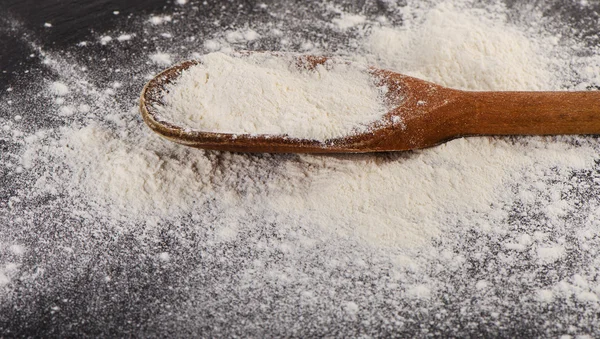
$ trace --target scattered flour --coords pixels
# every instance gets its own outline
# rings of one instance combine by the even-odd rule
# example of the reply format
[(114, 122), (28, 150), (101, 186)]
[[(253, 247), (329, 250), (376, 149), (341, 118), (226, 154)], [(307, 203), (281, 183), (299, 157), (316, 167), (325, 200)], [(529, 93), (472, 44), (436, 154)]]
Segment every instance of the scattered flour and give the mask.
[(422, 299), (427, 299), (431, 297), (431, 292), (430, 288), (424, 285), (415, 285), (409, 287), (406, 292), (407, 297), (411, 298)]
[[(449, 2), (445, 2), (425, 12), (407, 29), (384, 26), (375, 28), (365, 41), (368, 62), (379, 66), (454, 88), (469, 90), (558, 90), (561, 78), (556, 76), (555, 61), (549, 59), (550, 51), (556, 48), (554, 40), (541, 36), (531, 39), (521, 30), (504, 22), (506, 14), (498, 14), (500, 18), (483, 10), (463, 9)], [(562, 74), (569, 71), (562, 69)]]
[(160, 25), (172, 21), (172, 17), (169, 15), (164, 15), (162, 16), (151, 16), (149, 20), (148, 21), (153, 25)]
[(219, 50), (221, 46), (219, 42), (214, 40), (207, 40), (204, 42), (204, 46), (208, 51), (213, 52)]
[(564, 247), (560, 246), (552, 246), (548, 247), (539, 247), (537, 250), (538, 257), (541, 263), (551, 263), (556, 261), (563, 257), (565, 253), (565, 251)]
[(69, 92), (69, 88), (66, 84), (61, 82), (55, 81), (56, 82), (52, 82), (50, 86), (50, 90), (55, 94), (59, 96), (63, 96), (68, 94)]
[(133, 35), (131, 34), (122, 34), (117, 37), (118, 42), (119, 41), (128, 41), (132, 39), (133, 37)]
[(156, 118), (186, 128), (205, 131), (244, 134), (264, 134), (285, 135), (295, 138), (325, 140), (366, 131), (369, 124), (381, 118), (387, 111), (384, 103), (385, 87), (376, 87), (366, 67), (331, 60), (310, 70), (295, 66), (296, 56), (274, 56), (269, 53), (255, 53), (247, 56), (213, 53), (202, 56), (201, 63), (183, 72), (176, 82), (166, 88), (162, 105), (156, 106)]
[(151, 54), (149, 57), (152, 62), (156, 64), (164, 66), (168, 66), (172, 64), (172, 62), (171, 55), (167, 53), (157, 52), (158, 53)]
[(113, 39), (112, 37), (108, 36), (102, 36), (100, 39), (100, 43), (103, 45), (105, 45), (112, 41)]
[(554, 299), (554, 294), (552, 291), (552, 290), (543, 289), (538, 291), (537, 292), (538, 300), (541, 302), (548, 303), (553, 301)]
[(243, 36), (246, 41), (253, 41), (260, 38), (260, 36), (255, 30), (249, 29), (243, 33)]
[(332, 22), (339, 28), (343, 30), (354, 27), (358, 25), (363, 24), (366, 22), (366, 17), (362, 15), (357, 15), (345, 14), (346, 13), (342, 14), (340, 18), (333, 19)]
[[(96, 315), (85, 318), (89, 308), (114, 315), (116, 303), (134, 332), (140, 328), (136, 319), (205, 336), (325, 336), (335, 332), (340, 336), (456, 337), (537, 335), (551, 337), (595, 337), (598, 332), (600, 245), (599, 148), (595, 137), (473, 138), (456, 140), (434, 148), (408, 153), (345, 156), (241, 154), (196, 150), (162, 140), (145, 127), (134, 105), (145, 77), (176, 61), (227, 49), (277, 50), (332, 55), (420, 77), (446, 86), (474, 90), (527, 90), (588, 89), (600, 85), (599, 53), (594, 43), (582, 44), (569, 28), (553, 30), (542, 4), (522, 12), (539, 19), (520, 21), (517, 11), (495, 3), (475, 4), (469, 1), (408, 1), (405, 7), (392, 2), (377, 3), (387, 8), (373, 17), (368, 7), (357, 13), (330, 11), (324, 20), (300, 2), (297, 11), (258, 5), (252, 11), (269, 11), (268, 22), (235, 22), (224, 31), (220, 15), (198, 23), (198, 11), (209, 14), (210, 6), (198, 1), (175, 7), (182, 12), (139, 17), (139, 24), (92, 36), (119, 36), (125, 30), (135, 37), (124, 54), (106, 56), (108, 63), (81, 64), (95, 44), (78, 46), (76, 54), (47, 52), (30, 43), (52, 75), (23, 90), (15, 84), (0, 103), (0, 181), (0, 242), (0, 319), (7, 317), (36, 324), (42, 311), (52, 315), (81, 314), (82, 319), (97, 325)], [(173, 32), (168, 45), (161, 45), (161, 35)], [(149, 50), (143, 38), (157, 43)]]
[(349, 301), (351, 302), (346, 302), (343, 306), (345, 312), (351, 316), (355, 316), (358, 312), (359, 311), (359, 307), (356, 303)]

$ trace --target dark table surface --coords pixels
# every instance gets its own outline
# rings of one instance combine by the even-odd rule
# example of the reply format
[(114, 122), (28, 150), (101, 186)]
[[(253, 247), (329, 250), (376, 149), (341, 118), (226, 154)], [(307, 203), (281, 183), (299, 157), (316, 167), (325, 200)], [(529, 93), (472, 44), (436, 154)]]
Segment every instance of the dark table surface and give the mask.
[[(161, 303), (167, 300), (172, 305), (184, 304), (182, 296), (167, 289), (172, 271), (162, 271), (151, 265), (130, 266), (124, 265), (136, 254), (128, 249), (131, 243), (125, 242), (97, 249), (114, 253), (113, 261), (91, 264), (88, 270), (109, 269), (127, 273), (128, 277), (117, 289), (101, 286), (88, 280), (93, 274), (84, 272), (61, 285), (39, 293), (22, 288), (9, 304), (0, 304), (0, 337), (65, 337), (98, 336), (104, 337), (147, 336), (163, 337), (182, 336), (255, 335), (259, 334), (289, 335), (282, 326), (291, 326), (293, 318), (240, 313), (224, 300), (211, 305), (196, 305), (201, 310), (187, 319), (169, 319), (161, 309)], [(181, 7), (171, 1), (159, 0), (112, 1), (105, 0), (0, 0), (0, 88), (28, 88), (31, 77), (25, 74), (49, 74), (38, 54), (39, 50), (72, 53), (77, 42), (97, 39), (99, 33), (127, 26), (127, 17), (133, 14), (137, 17), (176, 11)], [(540, 316), (518, 306), (518, 296), (513, 296), (515, 307), (505, 306), (500, 312), (506, 312), (508, 320), (497, 326), (482, 309), (481, 313), (458, 315), (465, 306), (462, 300), (446, 300), (447, 304), (433, 307), (427, 312), (411, 312), (409, 304), (401, 313), (405, 320), (403, 331), (397, 332), (379, 323), (346, 322), (334, 317), (327, 321), (322, 319), (298, 320), (304, 328), (303, 336), (356, 336), (360, 334), (371, 336), (426, 336), (422, 329), (427, 328), (430, 334), (442, 337), (454, 336), (477, 337), (522, 337), (543, 336), (548, 333), (546, 323), (568, 318), (575, 324), (584, 324), (586, 332), (598, 330), (598, 318), (595, 312), (573, 313), (573, 306), (540, 308)], [(262, 21), (266, 15), (256, 10), (258, 1), (238, 1), (208, 2), (197, 15), (205, 17), (207, 22), (218, 18), (223, 28), (239, 19)], [(555, 13), (556, 17), (571, 22), (572, 27), (577, 28), (581, 20), (598, 22), (598, 14), (588, 8), (584, 13), (575, 1), (553, 1), (546, 6), (548, 12)], [(341, 2), (347, 8), (361, 8), (374, 13), (386, 11), (386, 1)], [(318, 16), (318, 12), (310, 12), (312, 4), (299, 1), (266, 1), (271, 6), (286, 6), (293, 10), (307, 11), (307, 17)], [(12, 185), (8, 176), (0, 177), (0, 202), (19, 188)], [(243, 321), (250, 322), (256, 321), (263, 331), (245, 332), (227, 331)], [(88, 54), (98, 58), (113, 55), (108, 47), (97, 45), (88, 50)], [(445, 326), (436, 326), (435, 312), (441, 309), (447, 310)], [(597, 33), (585, 27), (579, 34), (589, 41), (598, 40)], [(60, 312), (48, 311), (62, 299), (71, 299), (69, 306), (63, 305)], [(53, 121), (40, 118), (31, 125), (52, 125)], [(49, 273), (60, 277), (65, 272), (81, 272), (65, 266), (62, 272)], [(509, 6), (522, 5), (522, 1), (506, 1)], [(139, 88), (132, 88), (130, 93), (133, 100)], [(228, 314), (230, 319), (218, 318), (219, 314)], [(216, 329), (210, 327), (212, 322), (221, 326)], [(43, 26), (47, 22), (52, 23), (52, 29)], [(219, 308), (219, 312), (210, 312), (211, 307)], [(122, 50), (116, 59), (125, 58)], [(199, 35), (204, 28), (198, 26)], [(451, 285), (453, 278), (447, 277)]]

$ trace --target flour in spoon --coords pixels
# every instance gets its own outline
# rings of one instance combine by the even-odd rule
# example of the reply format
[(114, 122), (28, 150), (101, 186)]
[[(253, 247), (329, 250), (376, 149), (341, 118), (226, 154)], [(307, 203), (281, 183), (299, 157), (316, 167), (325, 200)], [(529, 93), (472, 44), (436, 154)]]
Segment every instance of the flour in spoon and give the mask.
[[(144, 125), (136, 106), (142, 84), (166, 66), (151, 60), (156, 53), (175, 62), (217, 51), (260, 50), (333, 55), (465, 90), (583, 90), (600, 88), (600, 53), (595, 12), (600, 12), (600, 3), (582, 6), (577, 2), (508, 1), (510, 8), (493, 1), (450, 0), (367, 1), (352, 7), (349, 1), (294, 3), (294, 7), (270, 1), (245, 11), (269, 13), (263, 18), (240, 16), (240, 3), (193, 1), (154, 13), (122, 18), (124, 26), (98, 33), (96, 38), (131, 34), (131, 40), (73, 46), (70, 50), (46, 51), (31, 42), (32, 50), (48, 70), (28, 73), (27, 88), (16, 82), (0, 92), (0, 336), (19, 337), (41, 336), (39, 330), (61, 337), (89, 336), (108, 337), (122, 336), (273, 337), (524, 337), (577, 338), (598, 337), (600, 300), (600, 144), (598, 137), (472, 138), (455, 140), (431, 149), (402, 153), (341, 156), (246, 154), (197, 150), (163, 140)], [(26, 30), (14, 29), (25, 42), (32, 37)], [(223, 13), (234, 13), (236, 20), (230, 25)], [(346, 25), (352, 15), (366, 17)]]
[(250, 55), (229, 55), (222, 53), (211, 53), (201, 57), (201, 63), (184, 71), (177, 81), (167, 87), (163, 97), (164, 105), (155, 107), (160, 120), (171, 122), (178, 126), (196, 130), (241, 134), (261, 134), (284, 135), (294, 138), (324, 140), (367, 131), (370, 124), (380, 119), (387, 112), (383, 98), (388, 88), (374, 84), (374, 79), (366, 67), (330, 59), (324, 64), (311, 68), (297, 64), (298, 60), (292, 55), (274, 55), (270, 53), (254, 53)]

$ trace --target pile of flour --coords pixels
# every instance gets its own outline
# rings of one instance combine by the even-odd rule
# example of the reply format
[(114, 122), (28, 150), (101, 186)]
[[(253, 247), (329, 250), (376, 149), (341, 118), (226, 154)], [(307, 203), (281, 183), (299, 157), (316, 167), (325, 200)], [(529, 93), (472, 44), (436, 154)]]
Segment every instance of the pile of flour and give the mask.
[(275, 55), (268, 53), (253, 53), (249, 55), (210, 53), (199, 58), (201, 63), (183, 71), (176, 81), (166, 87), (162, 100), (163, 104), (156, 106), (156, 118), (189, 129), (224, 133), (286, 135), (293, 138), (312, 139), (321, 141), (366, 131), (369, 125), (383, 116), (387, 111), (384, 103), (385, 87), (377, 87), (366, 67), (333, 60), (313, 68), (297, 64), (302, 61), (291, 54)]
[[(66, 195), (86, 195), (85, 199), (107, 207), (113, 217), (135, 219), (142, 215), (170, 216), (188, 214), (209, 199), (217, 199), (221, 204), (253, 210), (260, 206), (258, 214), (277, 213), (277, 224), (286, 224), (292, 220), (306, 220), (321, 232), (350, 237), (371, 245), (404, 249), (426, 245), (451, 224), (481, 219), (518, 199), (510, 189), (530, 166), (558, 167), (565, 171), (586, 169), (596, 158), (594, 148), (586, 145), (572, 146), (572, 137), (548, 143), (543, 138), (522, 140), (477, 138), (453, 141), (435, 148), (397, 155), (316, 156), (308, 155), (286, 157), (259, 155), (231, 155), (190, 149), (161, 140), (139, 121), (139, 113), (135, 107), (129, 109), (115, 108), (112, 113), (94, 117), (84, 128), (65, 127), (52, 148), (39, 151), (40, 140), (34, 138), (23, 158), (24, 167), (31, 170), (45, 153), (62, 160), (51, 167), (67, 165), (69, 170), (61, 180), (72, 185)], [(230, 53), (233, 32), (225, 32), (212, 39), (211, 49), (225, 50), (199, 57), (203, 63), (183, 73), (179, 81), (169, 87), (163, 98), (168, 105), (156, 107), (161, 119), (203, 130), (238, 133), (288, 134), (293, 137), (311, 137), (321, 140), (359, 130), (381, 115), (383, 89), (374, 87), (368, 72), (354, 64), (332, 63), (309, 72), (292, 65), (293, 55), (275, 57), (268, 53), (254, 53), (244, 57)], [(375, 21), (370, 30), (355, 35), (356, 50), (337, 51), (346, 58), (411, 75), (449, 87), (473, 90), (547, 90), (566, 89), (570, 84), (570, 60), (552, 38), (540, 33), (534, 38), (507, 22), (502, 12), (479, 9), (469, 10), (445, 2), (428, 8), (408, 7), (403, 10), (417, 19), (409, 27), (390, 27)], [(110, 108), (111, 91), (90, 90), (88, 80), (84, 86), (73, 82), (74, 89), (56, 81), (49, 84), (48, 91), (62, 103), (70, 92), (86, 92), (79, 100), (101, 102)], [(502, 228), (506, 214), (502, 211), (492, 224)], [(235, 227), (252, 227), (244, 220), (236, 220)], [(237, 43), (244, 43), (244, 34), (239, 33)]]
[[(0, 251), (0, 304), (9, 305), (23, 296), (56, 295), (56, 286), (70, 288), (81, 286), (81, 276), (100, 286), (116, 286), (119, 291), (95, 299), (99, 302), (143, 291), (139, 300), (151, 300), (152, 320), (169, 328), (226, 336), (260, 333), (253, 325), (260, 321), (284, 336), (295, 336), (300, 326), (324, 335), (332, 328), (349, 337), (398, 333), (408, 338), (440, 333), (461, 337), (472, 335), (470, 324), (485, 324), (490, 336), (587, 334), (597, 329), (595, 314), (600, 307), (599, 266), (600, 200), (598, 194), (600, 146), (594, 137), (461, 138), (434, 148), (412, 152), (360, 155), (289, 155), (224, 153), (192, 149), (161, 139), (145, 126), (136, 107), (140, 86), (168, 64), (208, 54), (210, 61), (235, 75), (228, 88), (236, 87), (245, 76), (229, 68), (243, 61), (228, 55), (234, 50), (268, 50), (330, 55), (411, 75), (449, 87), (472, 90), (557, 90), (590, 89), (600, 86), (600, 52), (595, 45), (582, 42), (565, 27), (551, 29), (556, 18), (543, 16), (547, 7), (526, 10), (542, 23), (519, 19), (518, 12), (495, 2), (477, 5), (462, 1), (408, 1), (404, 7), (392, 2), (377, 2), (387, 8), (374, 17), (368, 9), (353, 12), (334, 5), (295, 11), (264, 4), (252, 10), (269, 12), (268, 22), (239, 22), (226, 30), (211, 25), (201, 37), (191, 33), (200, 25), (191, 0), (178, 12), (142, 18), (126, 31), (133, 39), (105, 41), (109, 64), (124, 63), (110, 71), (110, 81), (106, 81), (106, 63), (80, 61), (96, 55), (84, 45), (69, 53), (47, 52), (30, 43), (53, 76), (40, 78), (28, 90), (41, 94), (35, 98), (14, 87), (1, 102), (0, 138), (9, 155), (0, 160), (2, 172), (15, 184), (3, 190), (8, 198), (0, 201)], [(344, 125), (335, 117), (314, 117), (326, 126), (299, 118), (289, 129), (320, 138), (342, 135), (369, 122), (367, 118)], [(361, 87), (320, 88), (323, 93), (337, 93), (342, 99), (351, 94), (379, 108), (381, 90), (371, 86), (367, 77), (355, 77)], [(212, 127), (271, 128), (272, 119), (248, 120), (225, 114), (222, 121), (212, 120)], [(217, 100), (246, 107), (257, 99), (236, 91), (212, 92)], [(202, 97), (194, 86), (210, 70), (197, 67), (200, 76), (189, 76), (187, 103)], [(307, 79), (321, 75), (325, 85), (340, 75), (328, 69), (302, 75)], [(277, 79), (257, 83), (254, 89), (272, 90), (278, 98)], [(155, 272), (165, 272), (158, 292), (146, 293), (158, 280)], [(277, 66), (275, 72), (287, 81), (291, 69)], [(155, 49), (135, 40), (152, 35)], [(282, 102), (262, 102), (272, 114)], [(120, 44), (130, 44), (139, 54), (120, 51)], [(518, 323), (531, 332), (506, 332)], [(126, 33), (118, 30), (101, 36), (119, 36)], [(304, 18), (302, 10), (312, 13), (311, 21)], [(243, 121), (254, 121), (255, 126), (243, 126)], [(163, 298), (163, 289), (173, 294)]]
[(538, 33), (532, 38), (529, 33), (518, 27), (505, 23), (508, 19), (500, 6), (497, 11), (474, 8), (464, 8), (465, 4), (460, 3), (443, 2), (428, 9), (407, 7), (403, 9), (405, 16), (414, 17), (405, 29), (383, 25), (375, 26), (363, 42), (364, 54), (357, 57), (368, 63), (443, 85), (454, 88), (466, 90), (506, 91), (511, 90), (562, 90), (568, 83), (567, 79), (573, 76), (568, 64), (572, 57), (564, 47), (559, 47), (557, 37)]

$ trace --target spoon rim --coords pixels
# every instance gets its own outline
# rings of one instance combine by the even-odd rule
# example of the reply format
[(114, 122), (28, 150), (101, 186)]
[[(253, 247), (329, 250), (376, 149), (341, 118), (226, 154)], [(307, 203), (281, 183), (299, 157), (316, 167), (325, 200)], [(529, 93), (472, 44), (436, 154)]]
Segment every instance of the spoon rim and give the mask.
[[(264, 134), (209, 132), (191, 128), (187, 128), (159, 118), (160, 114), (156, 112), (155, 106), (164, 105), (163, 97), (167, 86), (177, 80), (184, 70), (203, 63), (198, 58), (178, 63), (162, 71), (149, 80), (142, 90), (139, 103), (143, 119), (153, 132), (170, 141), (196, 148), (228, 151), (258, 153), (350, 153), (383, 152), (393, 150), (398, 150), (397, 146), (389, 147), (384, 140), (393, 137), (398, 127), (393, 118), (400, 114), (397, 104), (388, 104), (391, 109), (379, 119), (371, 122), (366, 130), (353, 134), (338, 136), (324, 140), (310, 139), (294, 137), (284, 134)], [(403, 80), (413, 78), (387, 70), (373, 67), (367, 67), (370, 73), (381, 80), (383, 85), (398, 87)], [(307, 55), (299, 53), (288, 53), (298, 57), (298, 62), (305, 63), (322, 64), (336, 57)], [(243, 51), (238, 53), (247, 55), (253, 53), (271, 53), (279, 56), (281, 53)], [(401, 103), (405, 101), (403, 97), (394, 96), (392, 103), (397, 101)], [(404, 150), (412, 148), (400, 147)], [(397, 93), (391, 89), (390, 93)], [(414, 79), (419, 82), (423, 80)], [(386, 95), (386, 99), (391, 98)]]
[(260, 134), (238, 133), (209, 132), (176, 125), (171, 122), (160, 119), (154, 107), (155, 104), (163, 104), (161, 97), (166, 86), (174, 82), (180, 76), (182, 72), (194, 66), (201, 64), (200, 60), (193, 59), (184, 61), (171, 66), (154, 76), (142, 89), (139, 104), (142, 117), (146, 124), (155, 132), (168, 140), (191, 146), (202, 144), (207, 146), (216, 145), (228, 145), (235, 144), (241, 146), (242, 143), (251, 142), (267, 142), (275, 147), (279, 145), (286, 146), (318, 148), (325, 150), (336, 148), (345, 148), (345, 137), (338, 137), (325, 140), (321, 140), (293, 137), (283, 134)]

